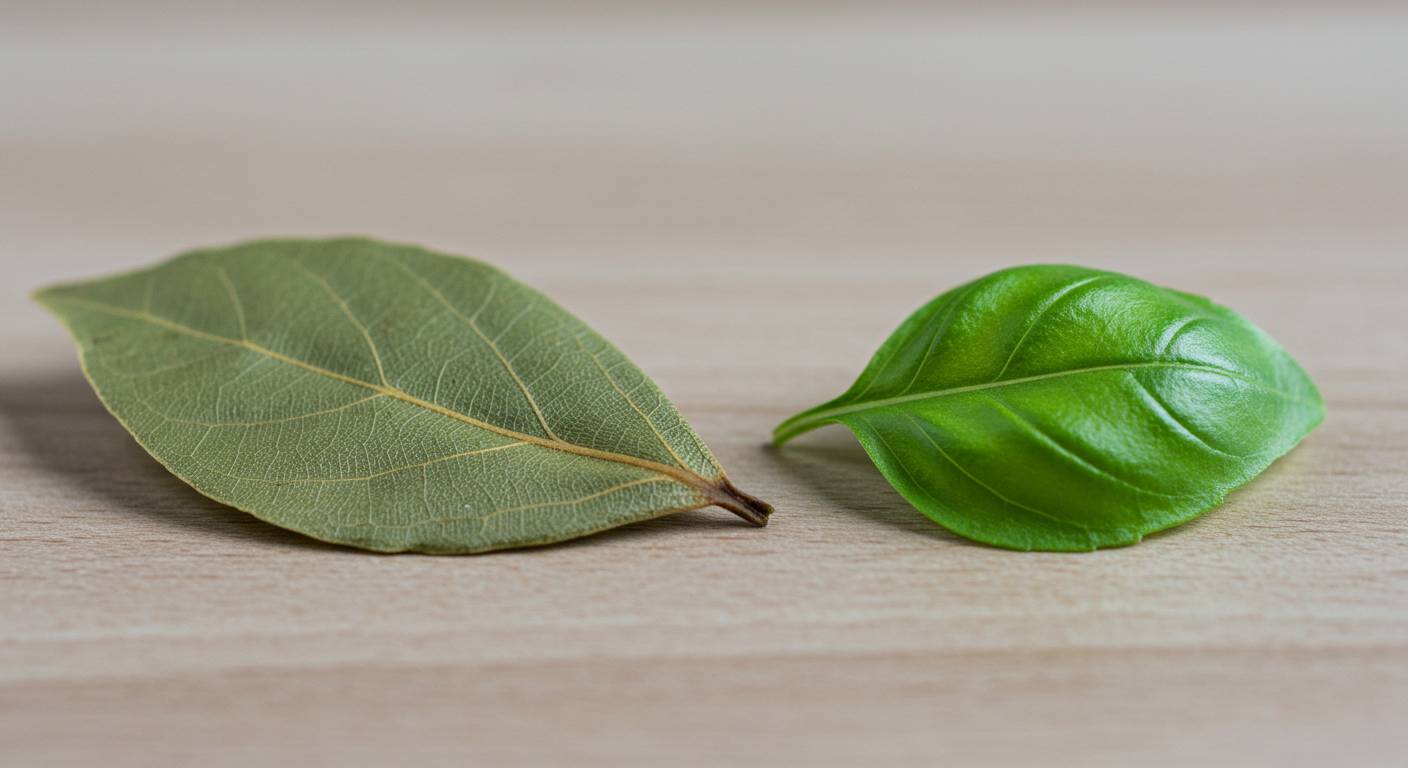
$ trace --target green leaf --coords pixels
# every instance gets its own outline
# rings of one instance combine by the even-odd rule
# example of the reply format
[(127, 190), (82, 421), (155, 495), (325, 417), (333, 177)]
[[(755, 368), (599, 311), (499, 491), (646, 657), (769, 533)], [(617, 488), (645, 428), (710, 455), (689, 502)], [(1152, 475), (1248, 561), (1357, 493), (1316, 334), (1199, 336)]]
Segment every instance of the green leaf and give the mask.
[(47, 288), (35, 297), (63, 320), (79, 344), (84, 371), (106, 406), (154, 457), (200, 492), (280, 526), (326, 541), (381, 551), (467, 553), (559, 541), (666, 514), (718, 504), (761, 526), (771, 508), (732, 486), (708, 449), (649, 378), (603, 338), (543, 295), (483, 263), (363, 239), (266, 241), (188, 253), (150, 269), (101, 280)]
[(1184, 523), (1211, 508), (1292, 448), (1322, 420), (1325, 408), (1317, 390), (1301, 368), (1273, 339), (1235, 312), (1197, 296), (1161, 288), (1128, 276), (1069, 266), (1029, 266), (997, 272), (943, 294), (907, 319), (884, 343), (851, 389), (836, 399), (784, 421), (774, 432), (777, 445), (829, 422), (849, 426), (888, 481), (920, 511), (959, 535), (1001, 547), (1024, 550), (1076, 551), (1133, 544), (1147, 534)]

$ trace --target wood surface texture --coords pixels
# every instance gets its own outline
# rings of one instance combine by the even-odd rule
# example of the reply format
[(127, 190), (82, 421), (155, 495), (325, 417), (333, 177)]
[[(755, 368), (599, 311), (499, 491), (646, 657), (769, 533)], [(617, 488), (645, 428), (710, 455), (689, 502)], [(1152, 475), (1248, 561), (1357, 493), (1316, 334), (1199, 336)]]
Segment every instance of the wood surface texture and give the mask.
[[(1408, 17), (1385, 5), (1094, 5), (1061, 11), (1006, 5), (982, 14), (876, 6), (698, 8), (524, 6), (509, 13), (442, 4), (396, 14), (373, 5), (215, 12), (151, 1), (129, 5), (7, 4), (0, 45), (0, 765), (1131, 765), (1408, 766), (1408, 389)], [(772, 524), (757, 530), (718, 508), (688, 513), (557, 546), (473, 557), (379, 556), (315, 543), (204, 499), (164, 472), (100, 407), (59, 324), (24, 297), (39, 284), (141, 266), (189, 247), (264, 236), (365, 233), (487, 259), (552, 295), (628, 353), (678, 404), (740, 487), (776, 504)], [(999, 267), (1042, 260), (1111, 268), (1208, 296), (1240, 310), (1284, 343), (1322, 387), (1330, 414), (1304, 444), (1207, 516), (1131, 548), (1079, 555), (1019, 554), (966, 543), (932, 524), (891, 490), (844, 428), (829, 428), (776, 452), (764, 444), (778, 420), (843, 391), (897, 322), (937, 292)]]

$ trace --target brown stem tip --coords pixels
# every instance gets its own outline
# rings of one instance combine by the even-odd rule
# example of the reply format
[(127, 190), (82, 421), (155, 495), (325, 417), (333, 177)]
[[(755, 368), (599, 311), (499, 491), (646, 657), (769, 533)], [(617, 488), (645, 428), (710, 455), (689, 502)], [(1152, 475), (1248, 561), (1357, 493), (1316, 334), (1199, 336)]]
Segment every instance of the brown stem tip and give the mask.
[(773, 507), (760, 499), (740, 490), (728, 478), (723, 478), (711, 495), (713, 502), (717, 505), (732, 512), (753, 525), (761, 527), (767, 524), (769, 516), (773, 511)]

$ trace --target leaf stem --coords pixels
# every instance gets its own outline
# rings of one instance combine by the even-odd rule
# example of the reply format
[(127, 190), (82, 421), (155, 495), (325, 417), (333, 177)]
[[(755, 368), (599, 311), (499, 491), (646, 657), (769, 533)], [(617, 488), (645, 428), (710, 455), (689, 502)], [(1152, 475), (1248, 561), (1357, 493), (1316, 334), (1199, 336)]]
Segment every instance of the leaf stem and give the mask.
[(722, 477), (719, 485), (715, 487), (710, 499), (714, 504), (736, 514), (741, 518), (758, 527), (766, 526), (770, 515), (774, 511), (771, 505), (737, 488), (727, 477)]
[(826, 415), (817, 416), (818, 411), (823, 411), (827, 406), (822, 406), (798, 414), (784, 421), (775, 428), (773, 434), (773, 446), (779, 447), (797, 436), (824, 426), (833, 420)]

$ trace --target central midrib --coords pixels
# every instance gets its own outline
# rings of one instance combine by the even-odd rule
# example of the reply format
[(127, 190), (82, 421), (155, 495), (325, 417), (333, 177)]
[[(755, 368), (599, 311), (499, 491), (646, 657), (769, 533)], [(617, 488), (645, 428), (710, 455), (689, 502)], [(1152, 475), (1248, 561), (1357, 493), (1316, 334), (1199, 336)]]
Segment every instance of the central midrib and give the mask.
[(1106, 371), (1124, 371), (1155, 368), (1195, 370), (1225, 376), (1265, 390), (1292, 400), (1300, 400), (1291, 395), (1224, 369), (1188, 363), (1170, 362), (1149, 362), (1145, 363), (1124, 363), (1075, 369), (933, 391), (915, 393), (868, 401), (805, 413), (780, 425), (778, 435), (795, 434), (802, 427), (849, 414), (877, 410), (906, 403), (921, 401), (1057, 378)]
[(714, 501), (719, 491), (719, 484), (690, 471), (641, 458), (596, 449), (567, 442), (530, 435), (482, 421), (432, 402), (424, 400), (395, 387), (376, 384), (330, 370), (283, 354), (250, 341), (212, 334), (149, 313), (74, 297), (50, 296), (52, 300), (66, 301), (100, 311), (149, 323), (197, 338), (249, 350), (281, 362), (301, 368), (328, 378), (367, 389), (431, 411), (466, 424), (509, 438), (576, 455), (632, 466), (669, 477), (699, 491), (706, 501)]

